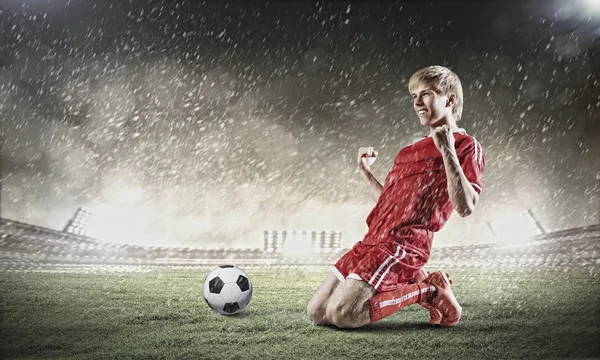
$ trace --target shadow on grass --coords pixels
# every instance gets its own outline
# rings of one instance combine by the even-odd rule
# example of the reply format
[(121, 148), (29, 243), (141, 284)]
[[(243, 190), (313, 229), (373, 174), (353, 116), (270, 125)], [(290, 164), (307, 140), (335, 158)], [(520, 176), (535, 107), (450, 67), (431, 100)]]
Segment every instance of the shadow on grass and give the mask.
[(395, 333), (405, 331), (425, 330), (444, 331), (450, 330), (455, 331), (460, 331), (460, 326), (449, 328), (442, 327), (438, 325), (434, 325), (424, 322), (384, 322), (380, 323), (369, 324), (359, 328), (351, 329), (341, 329), (332, 325), (324, 325), (322, 326), (333, 330), (363, 333), (370, 333), (393, 332)]
[(244, 310), (240, 312), (232, 315), (223, 315), (231, 318), (241, 318), (252, 317), (256, 315), (250, 310)]

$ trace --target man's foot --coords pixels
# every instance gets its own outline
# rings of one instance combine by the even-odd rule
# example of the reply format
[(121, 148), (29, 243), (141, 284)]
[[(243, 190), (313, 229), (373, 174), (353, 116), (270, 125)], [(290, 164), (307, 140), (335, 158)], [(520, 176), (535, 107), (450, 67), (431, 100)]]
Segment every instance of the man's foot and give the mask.
[[(435, 325), (439, 325), (442, 319), (442, 315), (440, 311), (434, 306), (426, 301), (423, 301), (418, 304), (427, 309), (430, 313), (430, 324)], [(422, 282), (431, 274), (423, 270), (419, 270), (413, 280), (413, 282), (417, 283)], [(449, 279), (449, 275), (447, 272), (446, 275), (451, 285), (453, 281)]]
[(430, 304), (426, 302), (420, 302), (419, 305), (429, 310), (430, 314), (430, 324), (433, 325), (439, 325), (442, 319), (442, 315), (440, 311), (437, 308)]
[[(427, 309), (430, 313), (430, 324), (435, 325), (439, 325), (442, 318), (440, 311), (430, 304), (424, 301), (417, 304)], [(412, 282), (417, 283), (423, 282), (431, 274), (423, 270), (419, 270), (416, 274)]]
[(437, 293), (433, 300), (427, 303), (441, 313), (441, 319), (438, 325), (445, 326), (452, 326), (458, 324), (462, 314), (462, 310), (453, 293), (450, 286), (451, 283), (447, 275), (439, 271), (437, 271), (428, 275), (424, 281), (436, 287)]

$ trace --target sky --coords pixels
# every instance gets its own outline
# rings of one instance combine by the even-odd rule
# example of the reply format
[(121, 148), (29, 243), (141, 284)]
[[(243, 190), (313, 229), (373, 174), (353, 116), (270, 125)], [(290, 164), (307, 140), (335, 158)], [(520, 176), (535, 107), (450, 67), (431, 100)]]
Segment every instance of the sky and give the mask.
[(418, 121), (407, 86), (411, 74), (428, 65), (446, 65), (459, 75), (465, 92), (463, 117), (457, 124), (481, 143), (486, 159), (482, 193), (474, 213), (465, 219), (454, 214), (434, 239), (436, 246), (499, 242), (487, 224), (528, 210), (546, 232), (599, 223), (600, 157), (600, 52), (600, 3), (592, 1), (490, 1), (308, 2), (293, 1), (267, 2), (4, 0), (0, 2), (0, 216), (61, 230), (80, 205), (92, 211), (89, 235), (108, 241), (150, 245), (261, 248), (264, 230), (342, 230), (342, 245), (348, 247), (362, 238), (367, 229), (365, 220), (375, 203), (356, 167), (356, 153), (360, 146), (372, 146), (380, 153), (371, 171), (382, 183), (399, 150), (430, 131)]

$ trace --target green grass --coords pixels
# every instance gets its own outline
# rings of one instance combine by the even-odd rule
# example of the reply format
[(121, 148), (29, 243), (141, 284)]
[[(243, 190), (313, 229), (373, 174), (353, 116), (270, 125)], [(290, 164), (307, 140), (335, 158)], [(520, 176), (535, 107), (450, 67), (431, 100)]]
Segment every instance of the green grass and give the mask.
[(415, 304), (378, 323), (354, 330), (347, 330), (311, 325), (305, 314), (306, 304), (328, 271), (325, 267), (312, 271), (246, 268), (254, 284), (254, 297), (246, 310), (237, 316), (226, 317), (211, 311), (202, 299), (202, 283), (210, 268), (198, 270), (158, 270), (148, 273), (95, 274), (55, 273), (22, 273), (0, 272), (0, 358), (7, 359), (317, 359), (408, 359), (412, 358), (465, 359), (513, 359), (600, 358), (600, 279), (582, 270), (507, 271), (474, 269), (447, 269), (454, 281), (453, 289), (464, 309), (462, 323), (452, 328), (431, 327), (428, 323), (428, 313)]

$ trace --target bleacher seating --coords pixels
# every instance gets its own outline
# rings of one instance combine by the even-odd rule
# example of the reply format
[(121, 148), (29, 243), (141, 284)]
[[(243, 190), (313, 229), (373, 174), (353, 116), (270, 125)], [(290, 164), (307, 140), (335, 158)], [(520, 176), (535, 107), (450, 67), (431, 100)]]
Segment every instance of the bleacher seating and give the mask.
[[(61, 232), (6, 219), (0, 218), (0, 266), (17, 262), (48, 263), (166, 265), (180, 264), (213, 265), (226, 263), (268, 265), (332, 265), (347, 249), (341, 249), (335, 252), (297, 256), (286, 254), (267, 252), (257, 248), (236, 249), (232, 248), (208, 249), (184, 247), (164, 247), (118, 244), (101, 241), (84, 236)], [(600, 265), (600, 226), (596, 225), (536, 236), (517, 245), (503, 244), (487, 244), (444, 247), (434, 247), (431, 254), (430, 263), (445, 266), (551, 266)]]

